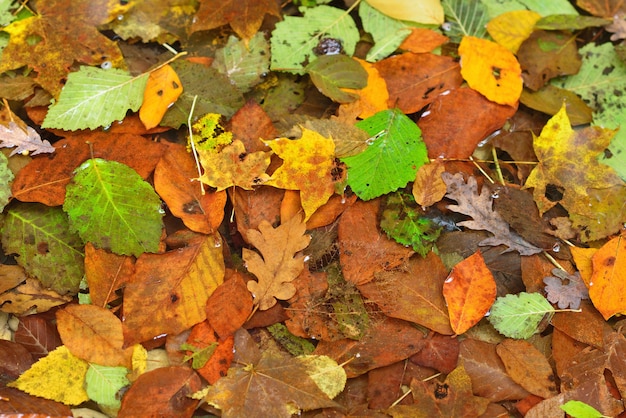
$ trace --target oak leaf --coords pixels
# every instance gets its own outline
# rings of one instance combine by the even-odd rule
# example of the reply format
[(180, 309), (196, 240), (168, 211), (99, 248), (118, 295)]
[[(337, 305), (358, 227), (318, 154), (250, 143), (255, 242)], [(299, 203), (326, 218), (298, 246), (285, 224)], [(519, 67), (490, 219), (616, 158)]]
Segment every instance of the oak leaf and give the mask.
[(42, 141), (40, 136), (34, 129), (29, 126), (24, 130), (18, 126), (15, 122), (11, 121), (8, 126), (0, 125), (0, 147), (18, 147), (11, 152), (10, 156), (17, 154), (22, 154), (26, 155), (30, 153), (34, 155), (42, 153), (51, 153), (55, 151), (55, 148), (46, 140)]
[(251, 250), (243, 248), (243, 258), (249, 271), (257, 277), (258, 281), (249, 281), (247, 285), (248, 289), (254, 296), (254, 303), (262, 310), (267, 310), (276, 304), (276, 299), (285, 300), (290, 298), (295, 294), (296, 288), (291, 282), (304, 270), (304, 257), (299, 252), (308, 246), (311, 238), (304, 234), (306, 227), (300, 216), (295, 216), (285, 223), (274, 229), (267, 220), (260, 223), (258, 231), (250, 229), (246, 234), (249, 242), (259, 250), (263, 257)]
[(446, 196), (457, 201), (458, 205), (449, 205), (448, 209), (471, 216), (474, 220), (460, 222), (456, 225), (478, 230), (487, 230), (495, 235), (482, 241), (478, 244), (482, 246), (488, 245), (495, 246), (503, 244), (508, 246), (510, 250), (516, 250), (522, 255), (530, 255), (541, 252), (542, 250), (530, 244), (516, 233), (510, 230), (509, 226), (499, 214), (492, 209), (492, 202), (493, 198), (491, 193), (485, 185), (479, 194), (477, 190), (477, 183), (474, 177), (469, 178), (466, 184), (461, 173), (454, 174), (444, 173), (443, 177), (448, 189)]
[(578, 309), (582, 299), (589, 299), (589, 294), (587, 288), (581, 277), (580, 272), (575, 272), (574, 274), (570, 274), (560, 269), (555, 268), (551, 271), (554, 276), (546, 277), (542, 280), (546, 285), (545, 290), (547, 294), (547, 299), (552, 303), (557, 303), (559, 309)]

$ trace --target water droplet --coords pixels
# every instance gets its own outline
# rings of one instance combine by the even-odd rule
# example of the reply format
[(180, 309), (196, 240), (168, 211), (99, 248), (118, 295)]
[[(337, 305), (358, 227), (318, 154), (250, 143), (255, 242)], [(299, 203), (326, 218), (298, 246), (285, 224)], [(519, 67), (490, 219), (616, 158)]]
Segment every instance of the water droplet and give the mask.
[(310, 256), (306, 255), (308, 256), (306, 256), (303, 258), (303, 262), (308, 262), (310, 260)]
[(219, 239), (215, 239), (214, 246), (216, 248), (222, 247), (221, 246), (221, 241)]
[(560, 245), (558, 242), (553, 245), (552, 250), (554, 252), (559, 252), (560, 250)]
[(490, 311), (487, 311), (484, 316), (485, 317), (491, 316), (490, 315)]
[(499, 197), (499, 191), (495, 191), (491, 194), (491, 198), (494, 199), (498, 199)]
[(450, 31), (452, 28), (452, 24), (449, 22), (445, 22), (441, 25), (441, 29), (444, 31)]
[(110, 61), (105, 61), (100, 64), (101, 68), (105, 70), (108, 70), (112, 68), (112, 62)]
[(117, 19), (118, 21), (122, 21), (124, 18), (124, 16), (120, 14), (120, 15), (117, 16)]
[(594, 283), (593, 282), (589, 282), (589, 286), (593, 286)]
[(195, 17), (192, 19), (192, 24), (193, 24), (197, 23), (198, 19), (199, 18)]
[(447, 278), (444, 282), (445, 283), (450, 283), (455, 279), (451, 276)]
[(102, 127), (104, 128), (101, 128), (105, 131), (107, 131), (111, 128), (111, 124), (107, 125)]
[(345, 197), (342, 197), (341, 202), (341, 204), (345, 204), (346, 202), (346, 201)]
[(426, 110), (428, 111), (424, 111), (421, 116), (421, 117), (425, 117), (429, 115), (431, 113), (430, 110)]

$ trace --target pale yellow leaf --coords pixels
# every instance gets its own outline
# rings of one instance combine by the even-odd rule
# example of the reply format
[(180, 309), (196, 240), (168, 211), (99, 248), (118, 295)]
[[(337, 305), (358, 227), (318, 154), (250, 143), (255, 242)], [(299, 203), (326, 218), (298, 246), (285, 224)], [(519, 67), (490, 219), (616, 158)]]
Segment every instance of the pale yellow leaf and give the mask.
[(367, 0), (368, 3), (382, 13), (392, 18), (407, 21), (429, 24), (434, 24), (441, 25), (444, 21), (444, 12), (440, 0)]

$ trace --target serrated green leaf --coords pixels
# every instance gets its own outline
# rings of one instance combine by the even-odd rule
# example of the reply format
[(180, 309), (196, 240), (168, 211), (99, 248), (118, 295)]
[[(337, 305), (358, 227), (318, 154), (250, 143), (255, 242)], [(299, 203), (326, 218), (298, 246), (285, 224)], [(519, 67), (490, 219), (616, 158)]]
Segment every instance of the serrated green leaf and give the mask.
[(350, 56), (354, 54), (359, 37), (359, 32), (353, 20), (346, 11), (329, 6), (324, 5), (309, 9), (300, 7), (300, 11), (305, 15), (303, 17), (285, 16), (283, 21), (277, 23), (271, 39), (271, 69), (275, 71), (286, 71), (303, 75), (305, 66), (316, 59), (314, 51), (319, 42), (325, 38), (330, 38), (340, 41), (344, 52)]
[(215, 68), (208, 68), (201, 64), (192, 63), (185, 60), (177, 60), (170, 65), (176, 72), (183, 86), (183, 92), (176, 102), (168, 110), (159, 125), (172, 127), (177, 129), (187, 122), (195, 96), (197, 96), (194, 112), (194, 117), (210, 113), (217, 113), (229, 118), (245, 103), (242, 93), (232, 84), (227, 76), (221, 73)]
[(612, 128), (623, 127), (617, 131), (606, 153), (599, 160), (612, 167), (622, 179), (626, 181), (626, 107), (623, 103), (626, 95), (626, 65), (617, 55), (612, 44), (608, 43), (597, 45), (591, 43), (581, 48), (579, 52), (582, 56), (582, 64), (578, 74), (552, 81), (553, 85), (572, 91), (580, 96), (594, 111), (593, 125), (614, 129)]
[(489, 20), (486, 9), (480, 0), (442, 0), (447, 25), (444, 28), (444, 34), (450, 38), (454, 42), (458, 43), (463, 36), (472, 36), (482, 38), (486, 38), (486, 25)]
[(569, 0), (552, 0), (548, 1), (542, 0), (480, 0), (486, 8), (490, 19), (509, 11), (529, 9), (536, 12), (543, 16), (562, 14), (578, 14), (578, 13)]
[(556, 30), (581, 30), (590, 27), (604, 26), (613, 22), (611, 19), (607, 19), (591, 16), (584, 16), (568, 14), (561, 14), (559, 15), (550, 15), (542, 18), (535, 23), (535, 29)]
[(101, 405), (113, 408), (118, 408), (122, 405), (120, 399), (117, 395), (118, 391), (131, 383), (126, 376), (130, 371), (124, 367), (115, 367), (103, 366), (95, 364), (90, 364), (86, 374), (86, 382), (85, 380), (86, 391), (90, 399)]
[(412, 195), (405, 193), (396, 192), (387, 196), (385, 207), (383, 211), (380, 225), (383, 231), (387, 233), (390, 238), (403, 245), (410, 246), (420, 255), (425, 256), (432, 250), (440, 234), (442, 228), (437, 226), (431, 219), (421, 216), (420, 211)]
[(370, 33), (375, 43), (367, 53), (366, 60), (370, 62), (374, 62), (386, 57), (395, 51), (411, 32), (410, 26), (403, 22), (389, 17), (380, 12), (364, 0), (359, 7), (359, 14), (365, 31)]
[(247, 44), (243, 41), (234, 36), (230, 36), (225, 47), (218, 50), (212, 65), (225, 75), (238, 87), (241, 92), (245, 92), (262, 81), (262, 77), (269, 71), (269, 59), (270, 55), (269, 44), (262, 32), (258, 32), (255, 36), (250, 39)]
[(421, 136), (421, 130), (412, 120), (398, 109), (380, 111), (373, 116), (357, 123), (356, 126), (366, 131), (371, 137), (371, 143), (367, 149), (359, 154), (341, 159), (348, 167), (348, 184), (356, 195), (363, 200), (369, 200), (396, 190), (414, 180), (418, 169), (428, 161), (427, 150)]
[(597, 410), (591, 406), (585, 403), (580, 401), (571, 400), (560, 406), (560, 408), (573, 418), (604, 418), (605, 416)]
[(367, 84), (368, 75), (364, 68), (356, 61), (345, 55), (324, 55), (315, 60), (305, 68), (315, 86), (325, 95), (336, 102), (343, 103), (348, 103), (357, 99), (358, 95), (340, 90), (344, 88), (359, 89), (364, 88)]
[(315, 346), (308, 340), (297, 336), (291, 333), (283, 323), (276, 323), (275, 324), (268, 326), (267, 329), (276, 341), (293, 356), (305, 355), (312, 354), (315, 348)]
[(531, 337), (537, 330), (538, 325), (547, 314), (549, 319), (556, 312), (544, 296), (538, 293), (530, 293), (522, 292), (516, 295), (509, 294), (504, 297), (497, 298), (490, 311), (489, 320), (496, 330), (509, 338), (524, 339)]
[(82, 66), (79, 71), (70, 73), (57, 102), (50, 107), (42, 124), (42, 128), (57, 128), (66, 130), (93, 129), (109, 125), (115, 121), (124, 119), (128, 110), (137, 111), (142, 104), (145, 87), (149, 73), (134, 77), (126, 71), (114, 68), (106, 70), (101, 68)]
[(160, 199), (151, 186), (146, 182), (131, 168), (119, 162), (96, 159), (90, 159), (83, 163), (75, 172), (75, 176), (67, 187), (63, 210), (69, 215), (71, 228), (79, 233), (83, 241), (92, 243), (97, 247), (107, 249), (117, 254), (138, 256), (145, 252), (158, 252), (163, 223), (161, 219), (163, 215)]
[(8, 160), (4, 154), (0, 152), (0, 212), (2, 212), (9, 201), (9, 199), (11, 196), (11, 181), (15, 178), (12, 172), (8, 166)]
[(52, 289), (61, 294), (78, 292), (79, 285), (84, 273), (84, 262), (83, 243), (76, 233), (70, 232), (69, 223), (67, 216), (60, 207), (50, 207), (36, 203), (18, 203), (7, 210), (2, 231), (2, 245), (5, 252), (9, 254), (14, 253), (18, 255), (17, 261), (28, 273), (41, 281), (44, 286)]

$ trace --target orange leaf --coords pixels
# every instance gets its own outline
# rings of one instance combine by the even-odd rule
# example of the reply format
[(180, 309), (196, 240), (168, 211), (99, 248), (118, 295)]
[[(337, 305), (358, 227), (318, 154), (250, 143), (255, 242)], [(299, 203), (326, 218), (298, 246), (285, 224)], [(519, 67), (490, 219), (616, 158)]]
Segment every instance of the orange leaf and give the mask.
[(131, 364), (132, 348), (122, 349), (124, 341), (121, 322), (110, 310), (92, 305), (78, 305), (72, 304), (56, 312), (58, 331), (65, 346), (76, 356), (86, 361), (105, 366), (123, 366), (129, 368)]
[(470, 87), (482, 94), (490, 100), (500, 104), (515, 106), (522, 92), (523, 84), (520, 65), (514, 55), (507, 49), (491, 41), (470, 36), (464, 36), (461, 42), (458, 51), (461, 58), (461, 74)]
[(353, 107), (358, 108), (360, 112), (358, 115), (361, 119), (365, 119), (380, 111), (385, 110), (389, 108), (388, 104), (389, 94), (387, 90), (387, 86), (385, 81), (380, 75), (378, 71), (374, 65), (363, 60), (355, 58), (364, 68), (368, 75), (367, 84), (364, 88), (359, 90), (346, 88), (341, 90), (357, 94), (360, 98), (356, 101), (348, 104), (342, 104), (343, 109)]
[(577, 268), (580, 273), (583, 280), (588, 288), (593, 274), (592, 256), (597, 252), (597, 248), (589, 248), (571, 247), (570, 250)]
[(232, 335), (224, 339), (218, 341), (214, 330), (207, 320), (196, 325), (192, 328), (186, 342), (200, 349), (206, 348), (214, 343), (218, 343), (210, 358), (201, 368), (196, 371), (212, 385), (221, 377), (225, 376), (232, 362), (234, 353), (233, 352), (234, 339)]
[(423, 53), (430, 52), (447, 42), (449, 38), (430, 29), (413, 27), (411, 33), (402, 43), (399, 47), (399, 49), (415, 53)]
[(447, 187), (441, 176), (445, 169), (443, 164), (437, 160), (435, 162), (423, 165), (419, 168), (415, 180), (413, 184), (412, 193), (417, 203), (425, 208), (438, 202), (443, 198), (447, 191)]
[(139, 112), (140, 119), (148, 130), (157, 126), (170, 106), (176, 101), (183, 91), (182, 84), (177, 74), (170, 65), (166, 65), (150, 73), (144, 92), (144, 100)]
[(605, 320), (607, 320), (614, 315), (626, 313), (626, 299), (623, 297), (626, 292), (626, 240), (622, 235), (612, 239), (601, 247), (592, 257), (593, 273), (589, 286), (589, 296), (597, 310), (601, 313)]
[(104, 308), (110, 302), (117, 298), (116, 291), (125, 285), (134, 272), (134, 262), (132, 257), (114, 254), (102, 249), (96, 249), (91, 243), (87, 243), (85, 247), (85, 276), (89, 285), (90, 296), (93, 304)]
[(143, 254), (137, 259), (135, 274), (127, 285), (124, 294), (124, 336), (126, 345), (142, 342), (162, 334), (174, 334), (179, 333), (206, 319), (205, 306), (209, 296), (222, 282), (224, 277), (224, 264), (222, 250), (223, 243), (219, 234), (200, 237), (194, 245), (162, 254)]
[(253, 307), (252, 297), (248, 291), (242, 274), (236, 271), (231, 270), (229, 278), (216, 288), (212, 295), (208, 299), (206, 307), (206, 313), (208, 321), (215, 331), (218, 336), (223, 339), (231, 335), (244, 324), (252, 311)]
[(452, 328), (456, 334), (462, 334), (481, 320), (494, 302), (496, 297), (496, 284), (491, 272), (487, 267), (481, 253), (478, 251), (471, 256), (457, 264), (444, 282), (443, 294), (447, 304)]
[(171, 211), (173, 215), (181, 219), (186, 226), (193, 231), (208, 234), (215, 232), (222, 222), (224, 214), (224, 208), (226, 201), (226, 192), (209, 193), (201, 194), (200, 183), (194, 180), (198, 175), (195, 163), (191, 155), (183, 145), (166, 142), (168, 149), (157, 165), (154, 174), (155, 189)]

